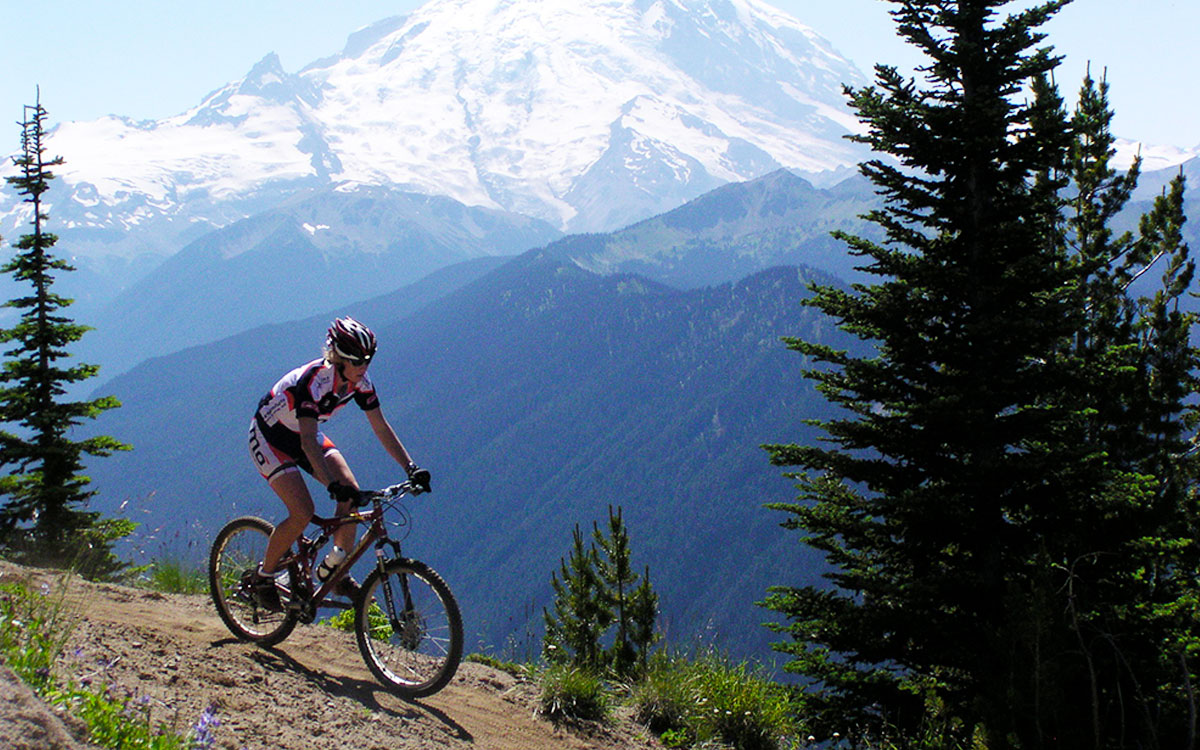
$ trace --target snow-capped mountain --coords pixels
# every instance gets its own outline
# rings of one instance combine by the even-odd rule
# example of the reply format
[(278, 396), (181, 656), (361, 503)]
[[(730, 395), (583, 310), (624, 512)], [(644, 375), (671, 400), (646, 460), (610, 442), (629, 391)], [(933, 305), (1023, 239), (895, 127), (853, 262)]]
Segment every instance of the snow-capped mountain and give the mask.
[(427, 191), (444, 191), (467, 204), (492, 205), (549, 220), (571, 230), (611, 229), (671, 207), (722, 183), (752, 178), (782, 165), (816, 172), (852, 162), (854, 151), (840, 138), (856, 125), (844, 106), (840, 85), (861, 80), (857, 70), (798, 22), (755, 0), (443, 0), (430, 3), (358, 54), (308, 68), (301, 76), (325, 92), (316, 109), (332, 151), (341, 159), (337, 179), (371, 183), (385, 180)]
[[(862, 83), (861, 73), (804, 24), (758, 0), (432, 0), (409, 16), (384, 20), (351, 36), (343, 52), (290, 75), (270, 53), (243, 78), (210, 94), (193, 110), (159, 121), (137, 122), (118, 117), (60, 124), (49, 139), (49, 150), (67, 160), (59, 172), (69, 196), (51, 207), (59, 227), (78, 234), (72, 253), (129, 259), (167, 255), (203, 233), (277, 204), (281, 198), (306, 189), (374, 185), (449, 197), (468, 205), (521, 213), (572, 231), (606, 230), (662, 212), (727, 182), (753, 178), (783, 166), (815, 173), (854, 164), (859, 152), (842, 137), (856, 128), (840, 91), (843, 83)], [(0, 196), (0, 233), (13, 237), (26, 218), (10, 195)]]
[(1143, 174), (1173, 169), (1177, 170), (1182, 165), (1200, 160), (1200, 146), (1191, 149), (1151, 144), (1120, 138), (1115, 143), (1114, 165), (1120, 168), (1127, 168), (1138, 157), (1142, 158), (1141, 170)]

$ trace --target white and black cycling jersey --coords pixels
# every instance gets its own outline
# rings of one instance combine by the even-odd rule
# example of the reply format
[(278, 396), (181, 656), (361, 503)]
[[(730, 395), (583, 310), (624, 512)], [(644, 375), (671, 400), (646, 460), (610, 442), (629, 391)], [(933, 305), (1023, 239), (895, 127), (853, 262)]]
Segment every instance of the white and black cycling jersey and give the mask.
[(317, 359), (290, 371), (279, 380), (259, 403), (257, 418), (261, 421), (268, 438), (280, 428), (299, 433), (299, 419), (307, 416), (323, 423), (352, 399), (365, 412), (379, 407), (379, 401), (372, 382), (366, 374), (356, 385), (348, 382), (338, 374), (336, 367), (322, 359)]

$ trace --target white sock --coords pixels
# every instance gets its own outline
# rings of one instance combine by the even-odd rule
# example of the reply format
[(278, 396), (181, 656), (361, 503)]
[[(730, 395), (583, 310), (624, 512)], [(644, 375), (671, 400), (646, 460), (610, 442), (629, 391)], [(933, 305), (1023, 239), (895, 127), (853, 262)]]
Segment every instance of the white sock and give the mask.
[(273, 577), (277, 587), (282, 587), (287, 588), (290, 584), (290, 577), (287, 568), (271, 573), (266, 573), (264, 570), (261, 562), (258, 569), (259, 574), (265, 577)]

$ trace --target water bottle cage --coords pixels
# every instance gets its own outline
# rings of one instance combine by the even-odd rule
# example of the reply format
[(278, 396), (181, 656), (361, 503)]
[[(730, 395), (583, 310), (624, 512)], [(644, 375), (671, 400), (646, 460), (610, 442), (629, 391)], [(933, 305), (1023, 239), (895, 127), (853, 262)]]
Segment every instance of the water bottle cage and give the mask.
[(327, 580), (333, 573), (336, 567), (331, 567), (325, 560), (322, 560), (317, 569), (317, 578), (322, 581)]

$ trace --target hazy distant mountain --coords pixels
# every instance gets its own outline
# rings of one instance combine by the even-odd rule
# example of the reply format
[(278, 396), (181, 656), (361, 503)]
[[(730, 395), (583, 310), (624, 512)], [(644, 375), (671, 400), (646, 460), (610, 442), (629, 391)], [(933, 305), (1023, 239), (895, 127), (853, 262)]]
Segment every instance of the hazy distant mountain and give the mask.
[[(409, 16), (384, 20), (352, 36), (342, 54), (288, 74), (270, 53), (244, 77), (208, 95), (194, 109), (163, 120), (138, 122), (118, 117), (60, 124), (49, 139), (49, 150), (66, 158), (59, 194), (50, 195), (52, 218), (76, 262), (97, 277), (84, 294), (107, 298), (100, 280), (117, 287), (208, 232), (264, 211), (303, 191), (362, 184), (449, 197), (469, 205), (529, 215), (568, 231), (608, 231), (665, 211), (727, 182), (751, 179), (784, 166), (809, 171), (845, 169), (863, 153), (842, 137), (856, 127), (841, 94), (842, 83), (862, 83), (861, 74), (804, 24), (757, 0), (432, 0)], [(0, 234), (12, 237), (25, 218), (10, 194), (0, 192)]]
[(844, 243), (829, 236), (836, 229), (879, 240), (880, 231), (860, 218), (880, 203), (873, 188), (863, 177), (854, 177), (827, 188), (820, 189), (787, 170), (780, 170), (755, 180), (722, 186), (672, 211), (609, 234), (572, 235), (550, 245), (547, 252), (598, 273), (637, 273), (675, 287), (692, 288), (736, 280), (757, 271), (780, 265), (805, 265), (847, 280), (859, 280), (855, 258), (847, 252)]
[[(761, 507), (764, 502), (790, 498), (794, 489), (758, 446), (765, 442), (809, 439), (812, 429), (800, 423), (829, 409), (801, 376), (802, 360), (778, 341), (785, 334), (852, 346), (816, 312), (800, 304), (812, 272), (780, 267), (732, 284), (681, 292), (629, 274), (602, 277), (534, 250), (409, 314), (398, 315), (393, 300), (422, 295), (420, 285), (351, 310), (377, 329), (382, 344), (372, 371), (388, 415), (417, 459), (433, 471), (435, 492), (416, 501), (415, 528), (405, 548), (439, 568), (463, 599), (470, 638), (499, 649), (537, 622), (550, 597), (549, 576), (569, 547), (571, 527), (604, 520), (609, 504), (624, 506), (638, 565), (649, 563), (672, 640), (681, 645), (707, 633), (742, 651), (765, 643), (764, 613), (753, 606), (769, 584), (817, 575), (821, 564), (776, 527), (783, 518)], [(245, 446), (245, 429), (257, 398), (285, 370), (316, 355), (329, 314), (293, 324), (260, 328), (220, 342), (161, 358), (136, 369), (105, 387), (125, 403), (101, 418), (98, 428), (134, 444), (134, 451), (97, 462), (89, 472), (102, 492), (96, 509), (110, 512), (128, 500), (124, 513), (147, 524), (139, 538), (146, 553), (202, 556), (213, 529), (232, 514), (254, 513), (278, 519), (283, 508), (253, 470)], [(366, 422), (351, 406), (326, 429), (351, 458), (356, 474), (368, 485), (394, 480), (399, 472), (370, 435)]]
[(559, 232), (545, 222), (489, 209), (467, 207), (448, 198), (400, 192), (380, 187), (361, 186), (352, 190), (322, 192), (298, 198), (196, 240), (86, 319), (97, 330), (85, 337), (75, 351), (86, 360), (101, 364), (103, 376), (112, 376), (145, 359), (232, 335), (264, 324), (308, 317), (315, 311), (335, 308), (398, 289), (446, 266), (481, 256), (511, 256), (559, 237)]
[[(147, 358), (222, 338), (266, 323), (305, 318), (317, 310), (332, 309), (397, 289), (439, 268), (476, 256), (509, 255), (547, 244), (560, 236), (549, 224), (515, 215), (465, 206), (449, 199), (361, 186), (356, 190), (318, 193), (236, 223), (197, 240), (86, 319), (95, 328), (74, 351), (86, 360), (102, 365), (102, 377), (110, 377)], [(612, 234), (574, 235), (548, 246), (548, 253), (598, 273), (635, 272), (668, 285), (685, 288), (724, 283), (776, 265), (801, 264), (844, 278), (853, 278), (851, 256), (828, 234), (833, 228), (870, 233), (859, 217), (875, 203), (874, 193), (861, 177), (850, 180), (822, 190), (783, 170), (754, 181), (726, 186), (670, 212)]]

